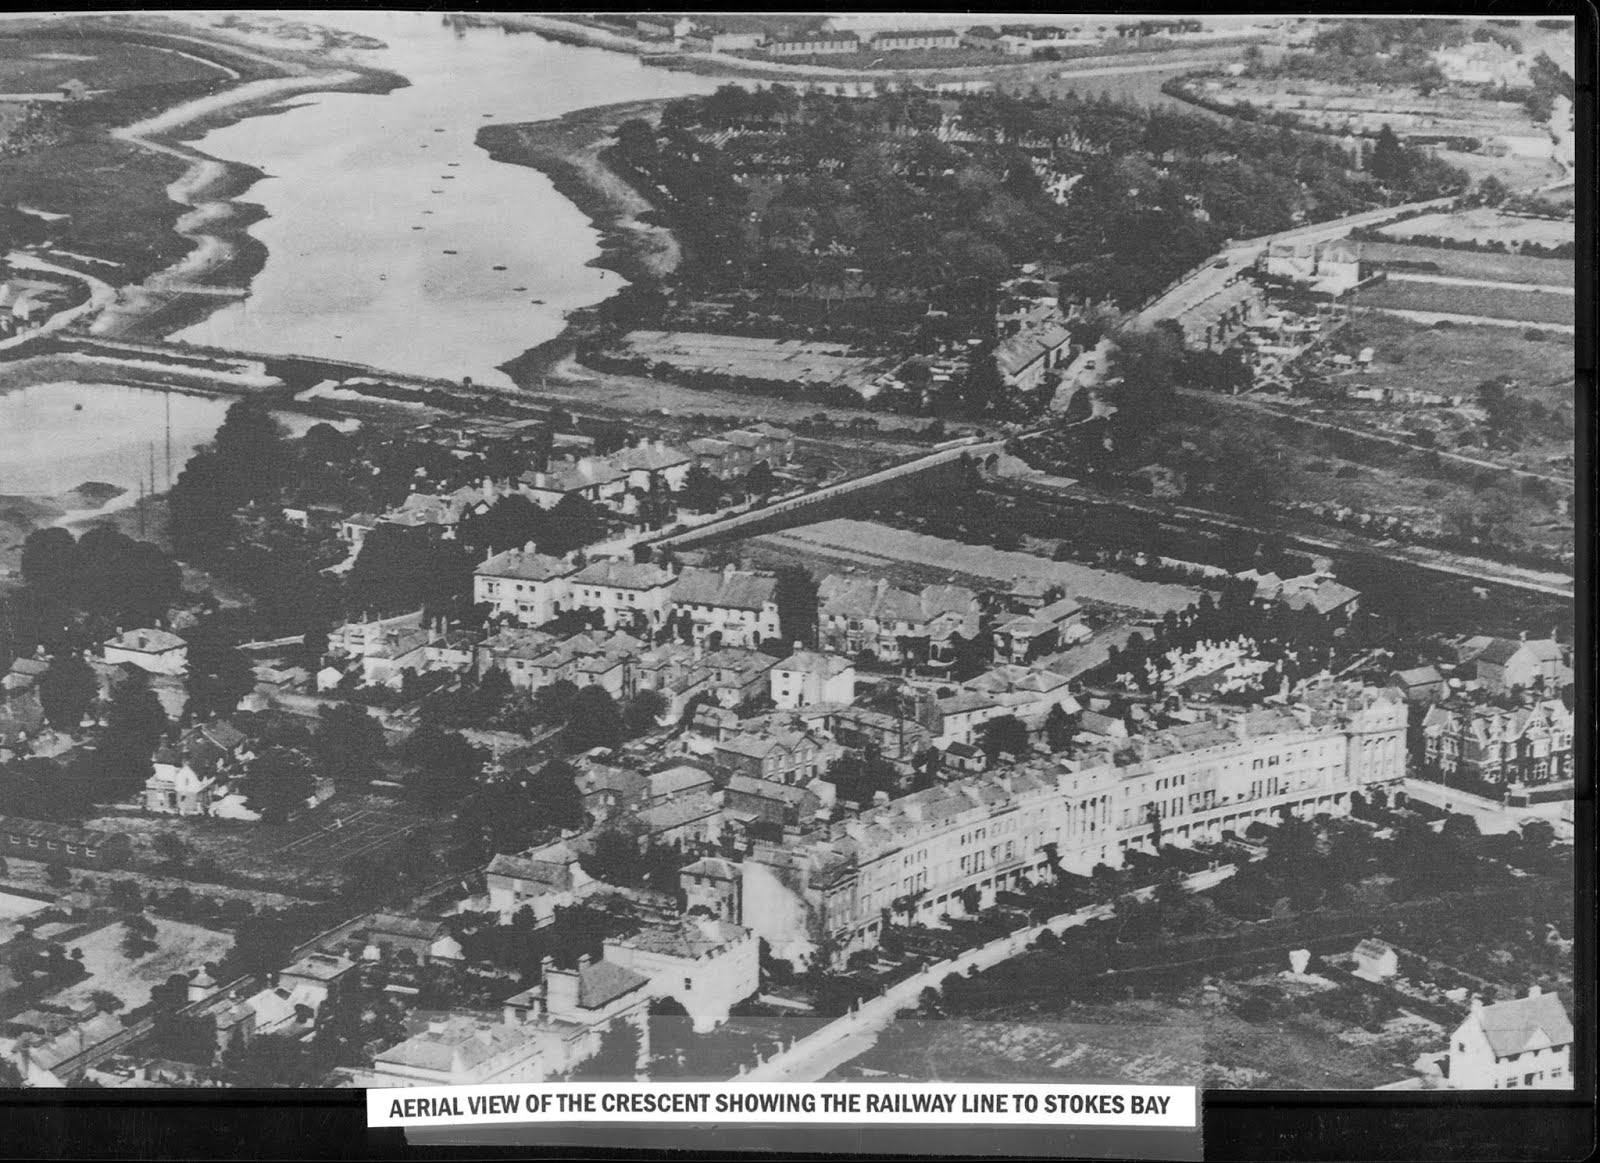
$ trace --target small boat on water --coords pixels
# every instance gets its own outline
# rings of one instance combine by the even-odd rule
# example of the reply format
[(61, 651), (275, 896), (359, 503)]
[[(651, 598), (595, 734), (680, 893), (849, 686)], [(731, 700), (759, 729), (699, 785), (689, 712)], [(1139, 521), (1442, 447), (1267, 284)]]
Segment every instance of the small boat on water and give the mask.
[(436, 194), (440, 194), (444, 192), (442, 189), (432, 189), (432, 193)]
[(520, 286), (513, 288), (514, 292), (524, 292), (528, 289), (524, 286)]
[(447, 249), (442, 252), (446, 255), (456, 255), (458, 252), (452, 249)]
[(422, 225), (413, 225), (411, 228), (412, 230), (417, 231), (424, 229)]
[(440, 180), (454, 180), (456, 176), (452, 175), (443, 175)]
[(544, 305), (544, 300), (540, 299), (534, 299), (530, 302), (535, 305)]
[(446, 164), (450, 167), (454, 168), (459, 167), (460, 163), (458, 162), (451, 162)]
[(435, 128), (432, 132), (439, 133), (444, 133), (446, 129), (442, 128)]
[(503, 265), (496, 265), (491, 268), (495, 271), (504, 271), (508, 268)]
[(74, 405), (74, 411), (82, 411), (84, 406), (80, 403)]

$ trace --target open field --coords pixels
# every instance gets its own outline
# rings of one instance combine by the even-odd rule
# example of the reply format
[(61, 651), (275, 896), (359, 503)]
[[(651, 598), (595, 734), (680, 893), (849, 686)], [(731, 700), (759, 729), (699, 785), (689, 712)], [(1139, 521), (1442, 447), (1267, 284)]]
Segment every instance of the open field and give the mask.
[(1485, 207), (1451, 213), (1429, 214), (1405, 220), (1383, 228), (1382, 234), (1400, 241), (1422, 235), (1466, 241), (1515, 243), (1532, 242), (1546, 246), (1575, 241), (1575, 226), (1572, 222), (1510, 215)]
[(1575, 323), (1575, 299), (1569, 295), (1506, 288), (1396, 281), (1391, 280), (1361, 292), (1361, 305), (1381, 310), (1386, 308), (1518, 321), (1534, 324), (1544, 323), (1571, 326)]
[(1185, 608), (1198, 598), (1199, 591), (1190, 587), (1145, 582), (1069, 562), (1054, 562), (1038, 556), (963, 543), (860, 520), (838, 519), (753, 539), (757, 550), (765, 543), (788, 549), (808, 549), (821, 558), (854, 565), (865, 571), (875, 571), (893, 562), (911, 563), (941, 571), (946, 578), (954, 573), (1005, 585), (1022, 576), (1044, 578), (1061, 585), (1072, 598), (1158, 614)]
[(185, 52), (134, 43), (75, 39), (20, 38), (0, 37), (0, 93), (47, 93), (74, 79), (82, 81), (91, 91), (119, 89), (128, 87), (235, 79), (238, 73)]
[(647, 331), (630, 331), (617, 345), (623, 354), (684, 369), (766, 380), (822, 384), (843, 383), (856, 387), (862, 387), (878, 359), (849, 353), (846, 345), (809, 343), (798, 340), (776, 340), (706, 333)]
[(1363, 261), (1391, 266), (1396, 270), (1457, 278), (1547, 286), (1575, 286), (1575, 263), (1571, 260), (1453, 250), (1399, 243), (1362, 241), (1360, 245)]
[(157, 917), (149, 917), (156, 929), (155, 950), (138, 958), (128, 958), (122, 950), (123, 924), (115, 922), (71, 940), (71, 948), (83, 951), (83, 965), (90, 975), (52, 998), (58, 1004), (73, 1005), (87, 1002), (94, 991), (107, 990), (121, 999), (130, 1010), (148, 1003), (153, 986), (164, 984), (171, 974), (188, 972), (220, 959), (234, 944), (231, 934)]
[(1368, 372), (1361, 379), (1362, 384), (1470, 396), (1482, 381), (1503, 374), (1518, 382), (1519, 394), (1551, 406), (1572, 405), (1573, 347), (1571, 339), (1559, 336), (1532, 341), (1517, 332), (1487, 327), (1438, 330), (1375, 313), (1358, 317), (1348, 344), (1373, 347), (1376, 355)]
[(1372, 1034), (1307, 1012), (1281, 1013), (1328, 988), (1314, 977), (1302, 983), (1272, 972), (1222, 983), (1219, 990), (1205, 991), (1197, 985), (1169, 996), (1135, 999), (1113, 1004), (1033, 1003), (1010, 1007), (983, 1018), (897, 1022), (852, 1066), (917, 1080), (1005, 1081), (1193, 1085), (1228, 1088), (1369, 1089), (1405, 1077), (1416, 1052), (1442, 1038), (1440, 1027), (1417, 1017), (1398, 1016)]

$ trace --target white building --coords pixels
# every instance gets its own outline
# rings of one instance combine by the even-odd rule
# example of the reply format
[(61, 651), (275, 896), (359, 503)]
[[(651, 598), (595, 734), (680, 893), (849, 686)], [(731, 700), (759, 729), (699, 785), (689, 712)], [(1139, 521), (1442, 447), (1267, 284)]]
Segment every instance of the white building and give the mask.
[(778, 708), (787, 709), (819, 703), (851, 703), (855, 695), (855, 667), (849, 660), (838, 656), (803, 650), (798, 650), (773, 668), (770, 677), (771, 697)]
[(485, 868), (489, 909), (499, 914), (501, 923), (508, 924), (523, 907), (531, 909), (536, 928), (551, 923), (556, 907), (569, 907), (601, 886), (582, 869), (574, 850), (562, 840), (520, 855), (500, 854)]
[(1573, 1090), (1571, 1055), (1574, 1030), (1561, 999), (1534, 986), (1526, 997), (1486, 1006), (1474, 998), (1472, 1012), (1452, 1036), (1445, 1077), (1450, 1088), (1473, 1090), (1544, 1089)]
[(474, 603), (489, 605), (495, 614), (508, 616), (525, 625), (536, 626), (548, 622), (561, 613), (570, 594), (570, 578), (579, 571), (577, 566), (568, 560), (538, 553), (530, 542), (524, 549), (512, 549), (490, 556), (474, 569)]
[(103, 656), (106, 664), (131, 664), (151, 674), (182, 676), (187, 670), (187, 643), (175, 634), (159, 629), (136, 629), (125, 632), (119, 631), (116, 636), (103, 643)]
[(696, 1032), (705, 1032), (728, 1020), (730, 1006), (756, 993), (759, 987), (758, 940), (750, 930), (723, 920), (687, 916), (663, 925), (651, 925), (625, 937), (608, 938), (604, 943), (605, 959), (627, 968), (649, 979), (649, 990), (654, 998), (673, 998), (689, 1013)]
[(687, 567), (679, 575), (671, 589), (671, 609), (674, 617), (685, 617), (690, 621), (694, 642), (699, 643), (717, 637), (711, 648), (730, 646), (753, 648), (779, 635), (779, 614), (776, 599), (777, 580), (775, 575), (739, 570), (731, 564), (720, 570)]
[(665, 620), (675, 578), (672, 572), (657, 565), (606, 560), (594, 562), (572, 576), (569, 581), (572, 608), (599, 611), (603, 616), (605, 628), (611, 630), (634, 627), (655, 631)]

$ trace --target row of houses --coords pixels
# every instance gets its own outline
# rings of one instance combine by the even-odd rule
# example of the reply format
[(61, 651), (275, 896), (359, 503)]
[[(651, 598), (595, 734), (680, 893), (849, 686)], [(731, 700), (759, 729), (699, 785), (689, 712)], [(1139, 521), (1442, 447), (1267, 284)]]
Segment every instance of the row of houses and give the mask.
[(589, 453), (550, 461), (543, 469), (531, 470), (510, 481), (487, 480), (443, 493), (412, 492), (401, 504), (381, 514), (354, 513), (339, 521), (339, 537), (357, 550), (371, 530), (380, 524), (430, 528), (449, 538), (466, 517), (485, 512), (503, 497), (520, 496), (549, 511), (569, 497), (582, 499), (624, 518), (638, 515), (640, 498), (651, 494), (681, 490), (696, 466), (725, 481), (741, 476), (761, 462), (777, 470), (793, 461), (796, 438), (786, 429), (760, 424), (698, 439), (679, 449), (660, 440), (641, 439), (637, 444), (604, 457)]
[(742, 860), (690, 866), (684, 888), (692, 900), (753, 929), (782, 957), (803, 963), (875, 945), (885, 908), (906, 911), (909, 920), (929, 921), (963, 912), (962, 897), (973, 888), (984, 906), (1026, 877), (1048, 874), (1052, 863), (1081, 876), (1100, 864), (1118, 867), (1129, 851), (1209, 841), (1287, 812), (1302, 816), (1349, 811), (1352, 793), (1398, 784), (1405, 774), (1406, 707), (1398, 695), (1375, 688), (1338, 683), (1306, 694), (1291, 706), (1266, 709), (1213, 708), (1208, 719), (1130, 738), (1070, 760), (1030, 758), (997, 773), (966, 777), (870, 808), (823, 831), (791, 835), (782, 843), (757, 841)]

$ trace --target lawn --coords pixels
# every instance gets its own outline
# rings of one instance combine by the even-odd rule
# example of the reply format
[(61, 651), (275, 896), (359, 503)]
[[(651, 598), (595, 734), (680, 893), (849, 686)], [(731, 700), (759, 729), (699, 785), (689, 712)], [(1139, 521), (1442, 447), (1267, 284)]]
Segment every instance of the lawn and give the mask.
[(172, 973), (184, 973), (220, 959), (233, 945), (233, 935), (154, 916), (149, 918), (156, 928), (155, 950), (138, 958), (128, 958), (121, 949), (125, 930), (118, 921), (71, 940), (71, 949), (83, 951), (82, 964), (90, 975), (52, 998), (53, 1003), (71, 1005), (87, 1002), (94, 991), (105, 990), (117, 995), (130, 1010), (148, 1003), (152, 987), (165, 983)]
[(1405, 220), (1384, 228), (1382, 233), (1391, 238), (1404, 239), (1424, 235), (1468, 241), (1513, 243), (1535, 242), (1541, 245), (1552, 245), (1575, 240), (1575, 225), (1571, 222), (1526, 218), (1505, 214), (1486, 206), (1452, 213), (1429, 214)]
[(146, 45), (104, 39), (86, 40), (82, 39), (12, 38), (0, 38), (0, 93), (49, 93), (69, 80), (78, 79), (95, 91), (140, 86), (234, 79), (234, 72), (186, 54)]
[(1430, 312), (1437, 312), (1539, 323), (1573, 325), (1576, 319), (1574, 296), (1533, 290), (1525, 291), (1504, 288), (1389, 281), (1359, 293), (1362, 306), (1381, 310), (1386, 308)]
[(1453, 250), (1397, 243), (1364, 241), (1359, 244), (1363, 261), (1384, 265), (1392, 265), (1397, 270), (1414, 270), (1419, 273), (1496, 282), (1507, 282), (1570, 287), (1575, 285), (1575, 263), (1571, 260)]

